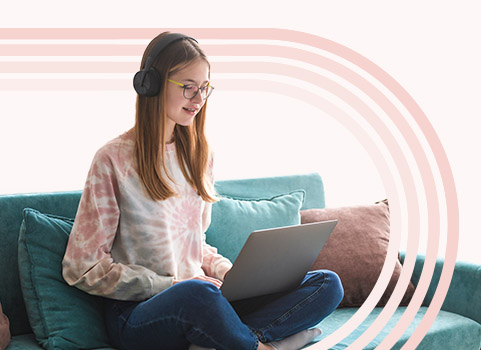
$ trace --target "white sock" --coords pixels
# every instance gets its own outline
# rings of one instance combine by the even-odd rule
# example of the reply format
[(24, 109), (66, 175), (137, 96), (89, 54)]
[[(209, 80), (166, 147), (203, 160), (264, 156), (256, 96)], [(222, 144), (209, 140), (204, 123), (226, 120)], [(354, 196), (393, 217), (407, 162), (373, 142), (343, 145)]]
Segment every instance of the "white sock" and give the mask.
[(311, 329), (305, 330), (288, 337), (281, 340), (272, 342), (267, 344), (273, 347), (277, 350), (296, 350), (300, 349), (312, 341), (323, 332), (318, 328), (313, 328)]
[(214, 349), (210, 349), (202, 347), (192, 344), (191, 344), (189, 348), (189, 350), (216, 350)]

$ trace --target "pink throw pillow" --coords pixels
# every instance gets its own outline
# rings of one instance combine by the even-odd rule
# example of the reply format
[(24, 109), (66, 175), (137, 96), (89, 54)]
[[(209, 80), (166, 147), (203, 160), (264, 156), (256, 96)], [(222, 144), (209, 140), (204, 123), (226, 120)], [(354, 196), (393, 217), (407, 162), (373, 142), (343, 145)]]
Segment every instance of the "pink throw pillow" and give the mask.
[[(338, 223), (326, 244), (312, 266), (311, 270), (326, 269), (336, 272), (339, 276), (344, 287), (345, 294), (340, 306), (349, 307), (360, 306), (370, 294), (381, 272), (387, 254), (390, 232), (390, 219), (388, 202), (387, 200), (374, 204), (335, 208), (301, 210), (301, 224), (327, 220), (337, 219)], [(390, 281), (377, 306), (384, 306), (390, 297), (401, 272), (402, 266), (398, 258)], [(414, 292), (414, 285), (410, 282), (400, 305), (407, 305), (411, 299)]]

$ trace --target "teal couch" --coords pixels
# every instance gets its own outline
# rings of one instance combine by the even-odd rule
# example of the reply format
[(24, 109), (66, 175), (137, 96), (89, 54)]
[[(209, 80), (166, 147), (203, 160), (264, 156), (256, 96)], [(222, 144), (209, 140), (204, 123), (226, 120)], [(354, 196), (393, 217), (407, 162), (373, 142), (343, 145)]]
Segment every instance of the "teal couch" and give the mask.
[[(31, 322), (39, 322), (38, 317), (27, 313), (23, 295), (27, 293), (31, 296), (31, 290), (22, 290), (18, 264), (19, 233), (24, 215), (23, 208), (33, 208), (40, 212), (73, 219), (82, 192), (70, 192), (9, 195), (0, 196), (0, 275), (0, 299), (5, 313), (10, 320), (12, 340), (7, 350), (27, 350), (42, 349), (31, 330), (39, 327)], [(421, 350), (459, 349), (466, 350), (479, 350), (481, 346), (481, 266), (463, 263), (457, 263), (452, 282), (442, 309), (426, 336), (416, 349)], [(216, 183), (217, 191), (222, 195), (241, 198), (268, 198), (300, 189), (304, 190), (306, 194), (302, 209), (325, 207), (323, 183), (319, 174), (305, 174), (305, 175), (239, 180), (220, 181)], [(323, 331), (322, 337), (326, 337), (344, 324), (356, 312), (357, 308), (339, 308), (319, 325)], [(433, 283), (415, 320), (404, 335), (392, 349), (400, 349), (413, 331), (426, 311), (435, 289), (435, 281), (439, 278), (443, 262), (438, 260), (433, 279)], [(379, 314), (382, 308), (376, 308), (356, 331), (331, 349), (344, 349), (360, 335)], [(365, 349), (375, 349), (403, 313), (406, 307), (399, 307), (388, 325)], [(419, 279), (423, 265), (423, 257), (419, 255), (412, 279), (414, 286)], [(41, 244), (43, 239), (48, 247), (55, 246), (56, 241), (49, 238), (37, 237)], [(104, 330), (100, 327), (95, 326), (91, 333), (101, 337)], [(64, 350), (76, 347), (71, 344), (58, 347)], [(73, 288), (65, 285), (65, 291), (74, 293)], [(102, 345), (97, 348), (108, 349), (108, 346)], [(102, 299), (96, 299), (94, 303), (101, 303)], [(89, 337), (89, 334), (83, 334), (82, 337)], [(64, 249), (60, 245), (57, 250)], [(85, 325), (93, 328), (93, 324)], [(42, 232), (35, 233), (41, 236)]]

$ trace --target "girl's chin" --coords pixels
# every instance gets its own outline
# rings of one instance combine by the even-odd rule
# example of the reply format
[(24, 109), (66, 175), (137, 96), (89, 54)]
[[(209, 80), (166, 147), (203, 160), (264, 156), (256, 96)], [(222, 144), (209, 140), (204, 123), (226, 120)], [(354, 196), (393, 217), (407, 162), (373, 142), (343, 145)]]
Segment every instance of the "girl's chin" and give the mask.
[(177, 123), (178, 124), (182, 126), (189, 126), (193, 123), (194, 119), (195, 116), (191, 117), (191, 118), (187, 120), (183, 120)]
[(187, 113), (183, 111), (183, 113), (179, 115), (175, 115), (177, 116), (174, 118), (167, 117), (169, 119), (176, 124), (183, 126), (188, 126), (192, 124), (197, 114), (198, 113)]

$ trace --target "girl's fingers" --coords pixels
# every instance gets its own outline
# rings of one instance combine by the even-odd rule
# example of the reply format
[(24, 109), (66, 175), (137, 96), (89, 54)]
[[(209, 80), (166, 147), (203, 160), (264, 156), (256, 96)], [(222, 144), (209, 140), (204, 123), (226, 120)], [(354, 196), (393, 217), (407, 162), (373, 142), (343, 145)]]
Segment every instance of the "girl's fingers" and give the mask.
[[(194, 279), (201, 280), (212, 283), (213, 284), (218, 288), (220, 289), (222, 285), (222, 281), (219, 280), (215, 278), (207, 276), (198, 276), (191, 278)], [(173, 286), (174, 284), (181, 282), (186, 280), (174, 280), (173, 282)]]

